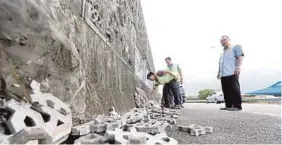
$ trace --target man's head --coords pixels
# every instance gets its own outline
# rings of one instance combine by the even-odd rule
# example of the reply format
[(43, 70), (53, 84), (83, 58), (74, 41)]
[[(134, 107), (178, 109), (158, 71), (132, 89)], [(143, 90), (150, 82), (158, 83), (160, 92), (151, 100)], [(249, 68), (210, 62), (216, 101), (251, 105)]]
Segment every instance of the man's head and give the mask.
[(166, 59), (165, 57), (165, 60), (167, 64), (168, 65), (172, 65), (172, 62), (171, 57), (167, 57)]
[(227, 35), (223, 35), (221, 38), (220, 42), (223, 47), (225, 48), (229, 46), (230, 44), (230, 39)]
[(157, 80), (156, 79), (156, 77), (154, 73), (153, 72), (149, 72), (147, 75), (147, 79), (153, 81)]

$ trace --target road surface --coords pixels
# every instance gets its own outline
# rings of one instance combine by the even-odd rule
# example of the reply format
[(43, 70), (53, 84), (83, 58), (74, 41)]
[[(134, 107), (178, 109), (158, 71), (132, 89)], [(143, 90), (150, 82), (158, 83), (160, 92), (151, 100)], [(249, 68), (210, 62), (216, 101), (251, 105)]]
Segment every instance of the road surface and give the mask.
[(180, 111), (182, 115), (178, 119), (177, 125), (183, 125), (198, 124), (202, 126), (213, 127), (214, 131), (212, 134), (208, 134), (196, 137), (190, 135), (186, 132), (181, 132), (177, 131), (176, 127), (171, 128), (167, 128), (167, 134), (179, 141), (179, 144), (281, 144), (281, 105), (255, 104), (243, 104), (243, 111), (235, 112), (223, 111), (218, 108), (225, 106), (222, 104), (214, 104), (192, 103), (190, 104), (185, 104), (185, 108)]

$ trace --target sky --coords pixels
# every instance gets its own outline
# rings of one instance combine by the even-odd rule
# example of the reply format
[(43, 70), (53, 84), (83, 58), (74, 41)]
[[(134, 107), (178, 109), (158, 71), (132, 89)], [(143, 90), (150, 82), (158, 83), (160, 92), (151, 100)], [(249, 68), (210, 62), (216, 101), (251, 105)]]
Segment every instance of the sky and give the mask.
[(160, 70), (166, 67), (164, 59), (169, 55), (173, 62), (179, 64), (183, 71), (184, 81), (184, 85), (186, 93), (196, 95), (199, 90), (206, 88), (214, 89), (220, 91), (221, 87), (220, 83), (216, 78), (218, 67), (219, 56), (222, 51), (219, 41), (222, 35), (228, 35), (231, 39), (231, 44), (240, 44), (245, 54), (240, 77), (241, 89), (243, 93), (258, 89), (267, 87), (281, 79), (281, 69), (282, 63), (281, 59), (282, 25), (282, 17), (281, 0), (141, 0), (142, 8), (155, 66), (156, 70)]

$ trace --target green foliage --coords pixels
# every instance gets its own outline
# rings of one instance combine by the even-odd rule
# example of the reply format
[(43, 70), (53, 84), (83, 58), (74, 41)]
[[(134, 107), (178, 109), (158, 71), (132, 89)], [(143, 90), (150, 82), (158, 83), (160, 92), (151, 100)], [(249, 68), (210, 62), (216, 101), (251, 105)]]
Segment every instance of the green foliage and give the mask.
[(197, 93), (199, 94), (198, 97), (200, 100), (204, 100), (210, 95), (214, 93), (215, 93), (215, 91), (210, 89), (205, 89), (201, 90)]

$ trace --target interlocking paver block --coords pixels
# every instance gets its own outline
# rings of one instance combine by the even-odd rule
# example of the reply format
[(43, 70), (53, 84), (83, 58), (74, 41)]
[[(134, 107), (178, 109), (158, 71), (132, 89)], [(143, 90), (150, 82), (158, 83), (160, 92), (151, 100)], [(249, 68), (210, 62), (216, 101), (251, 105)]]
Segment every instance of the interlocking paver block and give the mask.
[(92, 124), (90, 128), (90, 132), (92, 133), (97, 132), (98, 133), (106, 131), (107, 127), (107, 124), (103, 123), (101, 124)]
[(92, 133), (81, 137), (76, 140), (75, 140), (74, 144), (100, 144), (104, 143), (104, 139), (105, 141), (104, 137), (101, 136), (94, 133)]
[(193, 136), (197, 136), (202, 135), (206, 133), (204, 128), (202, 126), (195, 124), (191, 124), (193, 125), (189, 125), (188, 128), (188, 133)]
[(107, 130), (113, 130), (117, 128), (121, 128), (122, 125), (121, 120), (116, 120), (118, 121), (107, 123), (106, 122), (107, 126)]
[(150, 136), (149, 140), (145, 143), (149, 145), (152, 144), (168, 144), (175, 145), (179, 143), (174, 139), (169, 137), (164, 133), (160, 133), (162, 134), (158, 134), (151, 137)]
[(134, 133), (133, 135), (133, 133), (129, 135), (129, 139), (127, 140), (129, 140), (129, 144), (145, 144), (147, 139), (147, 138), (145, 133)]
[[(176, 127), (178, 127), (178, 131), (183, 131), (183, 126), (179, 125)], [(188, 131), (188, 130), (187, 129), (187, 131)]]
[(29, 142), (30, 141), (35, 140), (39, 140), (39, 142), (43, 142), (41, 141), (51, 138), (47, 133), (45, 129), (40, 127), (27, 127), (29, 128), (25, 128), (11, 136), (10, 136), (8, 140), (9, 144), (25, 144)]
[(73, 126), (71, 130), (71, 134), (74, 135), (78, 135), (80, 136), (85, 135), (90, 133), (90, 128), (93, 123), (94, 125), (94, 121), (92, 121), (90, 122), (76, 126)]
[(213, 128), (211, 127), (204, 127), (205, 132), (208, 133), (212, 133), (213, 132)]

